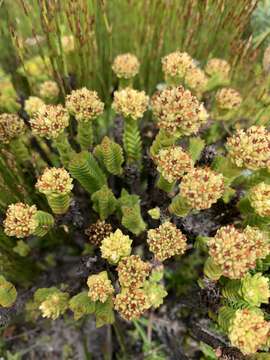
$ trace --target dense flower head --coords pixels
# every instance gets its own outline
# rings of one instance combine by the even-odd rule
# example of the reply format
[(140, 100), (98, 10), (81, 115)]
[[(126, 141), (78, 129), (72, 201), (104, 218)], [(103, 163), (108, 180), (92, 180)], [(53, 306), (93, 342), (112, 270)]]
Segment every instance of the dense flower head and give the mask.
[(162, 69), (166, 77), (177, 78), (181, 79), (181, 78), (185, 77), (186, 73), (190, 68), (194, 67), (193, 60), (190, 55), (185, 52), (175, 51), (162, 58)]
[(37, 209), (35, 205), (31, 206), (30, 206), (21, 202), (9, 205), (6, 213), (6, 217), (3, 223), (4, 227), (4, 232), (9, 236), (14, 236), (18, 238), (22, 238), (27, 237), (33, 234), (38, 225), (38, 223), (35, 217), (37, 213)]
[(37, 113), (30, 119), (30, 122), (33, 133), (42, 137), (51, 138), (57, 138), (64, 130), (68, 126), (69, 122), (69, 116), (67, 110), (63, 106), (59, 104), (60, 105), (45, 105), (41, 106)]
[(150, 250), (150, 251), (154, 253), (156, 260), (163, 261), (175, 255), (182, 255), (186, 251), (187, 245), (187, 241), (186, 237), (182, 233), (173, 223), (167, 221), (155, 229), (150, 229), (147, 234), (147, 240)]
[(183, 176), (180, 186), (180, 191), (181, 195), (186, 201), (188, 205), (194, 209), (200, 210), (210, 208), (212, 204), (216, 203), (217, 201), (224, 193), (225, 188), (223, 175), (215, 172), (209, 168), (194, 168), (189, 172)]
[(209, 240), (209, 253), (213, 260), (221, 269), (223, 275), (232, 279), (240, 279), (251, 269), (255, 268), (257, 259), (266, 257), (270, 250), (270, 246), (264, 233), (257, 229), (248, 226), (244, 231), (237, 229), (232, 225), (228, 225), (220, 228), (214, 237)]
[(96, 246), (100, 246), (103, 239), (107, 237), (111, 234), (113, 230), (111, 224), (107, 223), (103, 220), (98, 219), (96, 223), (90, 225), (85, 231), (85, 233), (89, 238), (90, 243), (91, 243)]
[(116, 295), (114, 303), (115, 310), (119, 312), (122, 317), (127, 320), (134, 320), (139, 318), (150, 306), (149, 300), (148, 300), (147, 296), (143, 290), (137, 288), (133, 289), (126, 289), (120, 293)]
[(193, 96), (189, 90), (185, 90), (181, 85), (177, 87), (169, 87), (155, 93), (152, 98), (151, 103), (153, 113), (157, 121), (158, 127), (165, 130), (169, 134), (173, 135), (178, 132), (184, 135), (190, 135), (197, 132), (202, 125), (207, 121), (208, 116), (203, 104), (201, 104), (195, 96)]
[(138, 255), (133, 255), (123, 258), (119, 263), (117, 269), (120, 284), (122, 288), (137, 288), (141, 287), (149, 274), (151, 269), (150, 263), (142, 261)]
[(253, 208), (255, 209), (256, 213), (263, 217), (265, 217), (270, 216), (270, 184), (265, 184), (267, 183), (262, 182), (250, 189), (249, 196), (250, 202)]
[(252, 170), (257, 170), (263, 168), (270, 168), (270, 132), (263, 126), (252, 126), (245, 131), (241, 129), (237, 130), (235, 134), (227, 140), (227, 148), (231, 161), (239, 167), (245, 167)]
[(35, 114), (36, 114), (40, 108), (40, 107), (44, 105), (44, 101), (40, 98), (35, 96), (30, 96), (25, 102), (25, 107), (24, 105), (25, 110), (31, 118)]
[(56, 293), (51, 294), (40, 304), (39, 309), (40, 309), (42, 313), (42, 317), (47, 318), (51, 318), (49, 319), (56, 320), (59, 316), (63, 315), (68, 308), (68, 300), (69, 296), (68, 293), (66, 293), (59, 291), (54, 292)]
[(219, 108), (223, 110), (232, 110), (237, 108), (241, 105), (242, 101), (242, 97), (238, 91), (232, 88), (223, 88), (218, 90), (215, 97), (216, 103), (218, 107)]
[(54, 168), (46, 168), (43, 173), (39, 178), (36, 184), (36, 188), (41, 192), (45, 194), (66, 194), (70, 193), (73, 187), (72, 180), (72, 179), (67, 171), (63, 168), (56, 168), (52, 167)]
[(205, 67), (205, 71), (208, 75), (213, 76), (217, 75), (221, 78), (224, 79), (228, 79), (231, 68), (229, 64), (226, 60), (215, 58), (213, 58), (208, 61)]
[(136, 56), (130, 53), (124, 53), (126, 54), (121, 54), (117, 56), (114, 60), (112, 67), (112, 69), (118, 78), (130, 79), (131, 78), (138, 74), (139, 70), (140, 64)]
[(201, 93), (205, 91), (207, 85), (208, 79), (204, 71), (201, 69), (197, 67), (192, 67), (187, 70), (185, 78), (185, 83), (186, 85), (197, 93)]
[(92, 301), (99, 301), (103, 303), (114, 293), (114, 289), (106, 271), (104, 271), (97, 274), (88, 276), (87, 283), (89, 289), (88, 295)]
[(136, 120), (142, 118), (144, 113), (148, 107), (149, 98), (144, 91), (139, 91), (128, 87), (122, 90), (116, 91), (114, 93), (114, 100), (112, 106), (115, 111), (120, 114), (126, 118), (130, 118)]
[(251, 305), (256, 306), (260, 306), (262, 302), (263, 303), (268, 303), (270, 295), (269, 280), (270, 279), (266, 277), (261, 274), (262, 273), (257, 273), (253, 275), (252, 275), (248, 273), (247, 274), (242, 280), (241, 285), (241, 292), (244, 299)]
[(270, 328), (270, 322), (265, 321), (264, 318), (263, 312), (258, 309), (238, 309), (230, 323), (228, 334), (230, 340), (232, 345), (239, 348), (245, 355), (252, 354), (254, 353), (265, 345), (269, 336)]
[(158, 154), (154, 159), (157, 165), (157, 169), (167, 181), (171, 183), (179, 179), (187, 172), (191, 170), (193, 166), (193, 162), (190, 156), (185, 152), (184, 152), (180, 146), (172, 146), (165, 149), (161, 149)]
[(4, 143), (8, 143), (13, 139), (19, 137), (25, 130), (25, 125), (23, 121), (17, 114), (3, 113), (4, 114), (0, 114), (0, 142)]
[(58, 98), (60, 90), (59, 89), (58, 85), (55, 81), (49, 80), (44, 82), (40, 85), (39, 92), (40, 97), (46, 100), (54, 100)]
[(124, 235), (120, 229), (118, 229), (113, 233), (112, 233), (107, 237), (102, 240), (101, 249), (101, 253), (103, 258), (107, 259), (110, 263), (117, 264), (121, 258), (125, 257), (130, 255), (131, 251), (131, 246), (132, 240), (126, 235)]
[(73, 90), (70, 95), (67, 95), (66, 100), (66, 107), (71, 114), (74, 115), (77, 121), (83, 121), (85, 122), (93, 120), (100, 116), (104, 110), (104, 103), (100, 99), (96, 91), (89, 90), (85, 87), (77, 90)]

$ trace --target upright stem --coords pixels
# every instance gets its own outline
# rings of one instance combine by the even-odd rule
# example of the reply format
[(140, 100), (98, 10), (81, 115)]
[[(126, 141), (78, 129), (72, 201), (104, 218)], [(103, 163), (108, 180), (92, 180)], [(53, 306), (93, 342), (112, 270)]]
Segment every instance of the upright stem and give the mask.
[(22, 140), (23, 139), (18, 138), (13, 140), (12, 140), (9, 145), (12, 152), (21, 163), (22, 161), (22, 163), (30, 160), (30, 154), (26, 146)]
[(54, 141), (58, 151), (59, 151), (61, 161), (65, 167), (67, 167), (70, 161), (75, 154), (75, 152), (72, 148), (68, 140), (67, 135), (64, 131), (63, 133), (58, 136)]
[(171, 182), (169, 182), (160, 174), (156, 184), (157, 187), (162, 190), (169, 193), (170, 192), (172, 191), (175, 185), (175, 182), (169, 183)]
[(92, 121), (80, 121), (78, 124), (78, 133), (77, 138), (82, 150), (89, 150), (93, 144), (93, 138), (94, 140), (93, 132), (93, 128)]
[(165, 131), (161, 129), (155, 138), (150, 149), (150, 152), (152, 156), (154, 156), (158, 155), (159, 151), (164, 148), (169, 147), (175, 144), (177, 137), (168, 134), (167, 135)]
[(54, 214), (64, 214), (67, 212), (70, 205), (71, 199), (70, 194), (51, 194), (53, 195), (48, 195), (46, 196), (49, 204)]
[(123, 141), (124, 149), (126, 153), (127, 157), (127, 162), (130, 163), (135, 163), (133, 162), (141, 163), (142, 155), (142, 143), (138, 125), (138, 120), (129, 119), (125, 119), (124, 124), (124, 128)]

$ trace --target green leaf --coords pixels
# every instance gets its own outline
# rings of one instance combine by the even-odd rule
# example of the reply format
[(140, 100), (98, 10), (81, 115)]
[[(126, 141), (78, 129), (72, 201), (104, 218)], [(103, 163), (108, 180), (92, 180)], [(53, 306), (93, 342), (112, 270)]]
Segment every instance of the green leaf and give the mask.
[(69, 306), (72, 311), (73, 311), (75, 320), (78, 320), (85, 315), (91, 314), (95, 312), (96, 307), (94, 302), (88, 297), (88, 295), (87, 291), (84, 291), (72, 297), (69, 302)]
[(16, 289), (13, 284), (7, 281), (4, 277), (5, 276), (0, 276), (0, 306), (5, 307), (11, 307), (14, 303), (15, 302), (17, 297), (17, 293)]
[(13, 251), (20, 255), (20, 256), (24, 257), (28, 255), (31, 250), (31, 249), (28, 244), (23, 241), (24, 240), (19, 240), (16, 245), (13, 249)]
[(112, 324), (115, 320), (114, 312), (113, 307), (113, 302), (112, 298), (109, 298), (105, 303), (97, 302), (96, 305), (95, 313), (96, 317), (96, 327), (98, 328), (103, 326), (107, 324)]
[(200, 157), (203, 150), (205, 146), (205, 141), (202, 139), (198, 137), (197, 138), (193, 137), (195, 138), (190, 138), (189, 143), (188, 151), (193, 161), (196, 162)]

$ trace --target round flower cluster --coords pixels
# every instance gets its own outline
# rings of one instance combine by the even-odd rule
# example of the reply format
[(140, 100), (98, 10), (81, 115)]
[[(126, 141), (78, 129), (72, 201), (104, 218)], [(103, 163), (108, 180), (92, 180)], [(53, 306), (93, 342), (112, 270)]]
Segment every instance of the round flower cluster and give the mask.
[(30, 119), (30, 122), (33, 133), (37, 135), (42, 137), (53, 138), (57, 138), (64, 130), (69, 124), (69, 116), (67, 110), (61, 105), (43, 105), (35, 115), (34, 113), (34, 117)]
[(265, 217), (270, 216), (270, 185), (263, 182), (262, 182), (252, 188), (249, 193), (249, 197), (251, 205), (260, 216)]
[(176, 77), (180, 79), (185, 77), (187, 70), (193, 67), (194, 67), (193, 60), (190, 56), (190, 55), (185, 52), (181, 53), (180, 51), (175, 51), (162, 58), (162, 69), (166, 77), (170, 77), (172, 78)]
[(131, 88), (126, 88), (119, 91), (114, 91), (114, 100), (112, 106), (115, 111), (120, 114), (126, 118), (130, 118), (136, 120), (142, 118), (144, 113), (148, 107), (149, 98), (144, 91), (138, 91)]
[(107, 223), (103, 220), (100, 220), (100, 219), (95, 223), (90, 225), (85, 231), (85, 233), (89, 238), (90, 243), (91, 243), (96, 246), (100, 246), (103, 239), (109, 236), (112, 232), (112, 228), (111, 224)]
[(117, 56), (114, 60), (112, 67), (112, 69), (118, 78), (130, 79), (131, 78), (138, 74), (140, 64), (136, 56), (132, 54), (128, 53), (124, 54), (122, 54)]
[(252, 126), (245, 131), (241, 129), (236, 132), (233, 136), (228, 139), (227, 144), (227, 148), (231, 161), (239, 167), (245, 167), (252, 170), (257, 170), (261, 168), (270, 168), (270, 132), (263, 126)]
[(199, 210), (204, 209), (210, 208), (212, 204), (216, 203), (217, 201), (224, 193), (225, 188), (223, 175), (215, 172), (209, 168), (194, 168), (189, 172), (183, 176), (180, 186), (180, 190), (181, 196), (185, 199), (187, 203), (191, 208)]
[(208, 61), (205, 67), (205, 72), (210, 76), (218, 76), (223, 79), (227, 79), (229, 78), (229, 74), (231, 69), (229, 64), (226, 60), (215, 58), (213, 58)]
[(4, 227), (4, 232), (9, 236), (14, 236), (18, 238), (22, 238), (27, 237), (34, 233), (38, 225), (38, 223), (34, 216), (37, 214), (37, 209), (35, 205), (31, 206), (23, 203), (17, 203), (9, 205), (6, 214), (6, 218), (3, 223)]
[(48, 101), (57, 99), (59, 95), (59, 88), (56, 82), (54, 81), (49, 80), (44, 82), (40, 85), (39, 91), (40, 97)]
[(5, 143), (9, 143), (12, 139), (16, 138), (22, 134), (25, 130), (25, 125), (22, 119), (16, 114), (2, 113), (4, 114), (0, 114), (0, 142)]
[(114, 293), (114, 289), (106, 271), (103, 271), (98, 274), (89, 276), (87, 282), (89, 289), (88, 295), (92, 301), (99, 301), (103, 303)]
[(95, 119), (103, 113), (104, 109), (104, 104), (98, 96), (97, 92), (89, 90), (85, 87), (77, 90), (73, 90), (70, 95), (67, 95), (66, 100), (66, 107), (70, 113), (70, 114), (74, 115), (77, 121), (82, 121), (87, 122)]
[(228, 331), (228, 335), (232, 345), (239, 348), (243, 353), (245, 355), (253, 354), (258, 350), (264, 345), (265, 345), (269, 336), (270, 328), (270, 322), (264, 321), (264, 316), (262, 311), (258, 309), (244, 309), (237, 309), (233, 318), (230, 322), (229, 330)]
[(51, 193), (60, 194), (66, 194), (70, 193), (73, 187), (72, 180), (72, 179), (67, 171), (63, 168), (46, 168), (43, 173), (39, 178), (36, 184), (36, 188), (42, 193), (47, 194), (53, 194)]
[(218, 108), (222, 109), (223, 110), (230, 110), (238, 108), (242, 102), (242, 98), (239, 92), (234, 89), (230, 88), (223, 88), (217, 91), (215, 98)]
[(185, 152), (184, 152), (180, 146), (172, 146), (172, 147), (160, 150), (158, 154), (154, 159), (157, 165), (157, 169), (166, 180), (171, 183), (179, 179), (187, 172), (191, 170), (193, 166), (193, 162), (189, 155)]
[(25, 110), (28, 114), (28, 115), (32, 117), (33, 116), (37, 113), (41, 106), (42, 107), (44, 105), (44, 101), (38, 97), (32, 96), (30, 96), (25, 102), (25, 107), (24, 105)]
[(137, 288), (133, 289), (129, 289), (118, 294), (115, 299), (114, 304), (115, 310), (119, 312), (122, 317), (127, 320), (133, 320), (139, 318), (150, 306), (149, 300), (148, 300), (147, 296), (143, 290)]
[(264, 276), (263, 277), (261, 273), (257, 273), (254, 275), (250, 275), (248, 272), (247, 275), (243, 279), (241, 283), (241, 293), (244, 299), (250, 304), (254, 306), (260, 306), (262, 302), (263, 303), (268, 303), (270, 295), (269, 280), (270, 279)]
[(186, 85), (197, 93), (199, 93), (199, 94), (205, 91), (208, 80), (208, 79), (204, 71), (197, 67), (192, 67), (187, 70), (185, 78), (185, 83)]
[(175, 255), (182, 255), (186, 251), (187, 245), (187, 241), (186, 237), (182, 233), (175, 225), (168, 221), (167, 221), (158, 227), (159, 228), (149, 230), (147, 234), (147, 240), (150, 250), (150, 251), (154, 253), (156, 260), (163, 261)]
[(42, 313), (42, 317), (47, 318), (51, 318), (49, 319), (55, 320), (60, 316), (65, 313), (65, 312), (68, 308), (68, 300), (69, 296), (68, 293), (60, 292), (62, 291), (58, 291), (50, 295), (40, 304), (39, 309), (40, 309)]
[(132, 240), (126, 235), (124, 235), (120, 229), (118, 229), (113, 233), (112, 233), (107, 237), (102, 240), (102, 243), (100, 248), (101, 250), (102, 257), (106, 259), (113, 264), (117, 264), (121, 258), (125, 257), (130, 255), (131, 251), (131, 246)]
[(169, 87), (153, 95), (151, 103), (153, 113), (158, 123), (158, 127), (165, 130), (168, 134), (174, 135), (178, 132), (184, 135), (190, 135), (197, 132), (202, 125), (207, 121), (208, 115), (204, 107), (195, 96), (193, 96), (189, 90), (185, 90), (181, 85), (177, 87)]
[(231, 279), (240, 279), (251, 269), (255, 268), (257, 259), (266, 257), (270, 251), (270, 246), (264, 233), (255, 228), (248, 227), (243, 231), (238, 230), (233, 225), (229, 225), (220, 228), (213, 239), (212, 237), (209, 242), (209, 253), (213, 260), (221, 269), (223, 275)]
[(119, 263), (117, 269), (119, 280), (121, 287), (126, 288), (137, 288), (141, 287), (149, 274), (151, 269), (150, 263), (142, 261), (138, 255), (133, 255), (123, 258)]

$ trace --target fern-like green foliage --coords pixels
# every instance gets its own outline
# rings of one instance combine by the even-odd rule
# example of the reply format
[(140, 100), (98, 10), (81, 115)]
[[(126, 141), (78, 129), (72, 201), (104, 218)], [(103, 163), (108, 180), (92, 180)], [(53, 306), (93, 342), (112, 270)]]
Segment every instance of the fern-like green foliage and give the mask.
[(188, 214), (191, 209), (189, 205), (187, 204), (185, 199), (179, 194), (173, 198), (173, 199), (169, 207), (169, 211), (177, 216), (182, 217), (186, 216)]
[(128, 230), (136, 235), (138, 235), (146, 229), (146, 225), (143, 219), (141, 214), (140, 201), (139, 196), (133, 194), (133, 195), (129, 194), (124, 188), (121, 193), (121, 196), (119, 200), (121, 209), (122, 216), (122, 220), (121, 221), (123, 226), (127, 228)]
[(140, 134), (137, 121), (136, 121), (129, 119), (125, 119), (124, 123), (124, 127), (123, 142), (125, 152), (127, 156), (127, 159), (128, 163), (140, 162), (142, 157), (142, 143)]
[(59, 153), (62, 164), (66, 167), (68, 167), (70, 161), (73, 157), (75, 155), (75, 151), (72, 148), (68, 140), (67, 135), (64, 131), (63, 133), (58, 136), (54, 141), (56, 147)]
[(123, 171), (122, 166), (122, 165), (124, 161), (123, 151), (121, 146), (109, 138), (110, 137), (105, 136), (102, 141), (101, 144), (97, 145), (94, 151), (94, 153), (100, 160), (104, 165), (106, 167), (107, 171), (114, 175), (121, 175)]
[(53, 194), (51, 195), (47, 195), (47, 199), (50, 206), (54, 214), (63, 214), (67, 212), (70, 205), (71, 199), (71, 198), (70, 194), (61, 194), (59, 195)]
[(167, 135), (164, 130), (160, 129), (158, 133), (153, 142), (151, 146), (150, 151), (151, 156), (155, 156), (158, 155), (159, 151), (164, 148), (169, 147), (175, 144), (176, 139), (175, 137), (171, 135)]
[(104, 185), (106, 185), (107, 181), (106, 177), (95, 159), (92, 154), (84, 151), (83, 152), (76, 154), (73, 158), (69, 165), (69, 170), (71, 174), (84, 188), (88, 193), (92, 194), (100, 189)]
[(54, 219), (52, 215), (46, 212), (40, 210), (36, 213), (35, 217), (38, 222), (38, 226), (35, 230), (34, 235), (41, 237), (45, 236), (48, 232), (54, 225)]
[(29, 151), (27, 147), (24, 143), (22, 139), (15, 139), (10, 142), (9, 147), (16, 157), (17, 161), (22, 163), (26, 161), (30, 161), (30, 155)]
[(92, 195), (91, 198), (93, 202), (93, 208), (99, 215), (102, 220), (103, 220), (107, 219), (110, 215), (114, 213), (117, 207), (118, 202), (113, 193), (112, 190), (107, 187), (107, 185), (104, 185), (103, 187)]
[(85, 315), (91, 314), (95, 312), (95, 302), (92, 301), (88, 296), (88, 295), (87, 291), (83, 291), (72, 297), (69, 302), (69, 308), (73, 311), (75, 320), (79, 320), (81, 318)]
[(93, 126), (91, 121), (80, 121), (78, 124), (78, 133), (77, 138), (82, 150), (87, 150), (92, 146), (94, 138), (93, 130)]

